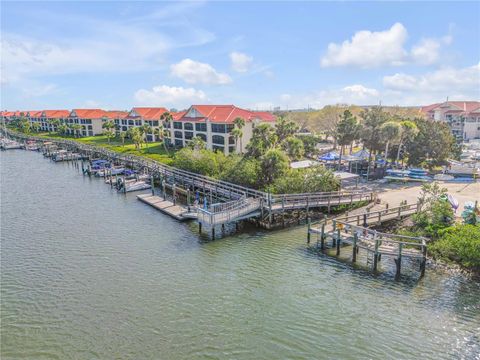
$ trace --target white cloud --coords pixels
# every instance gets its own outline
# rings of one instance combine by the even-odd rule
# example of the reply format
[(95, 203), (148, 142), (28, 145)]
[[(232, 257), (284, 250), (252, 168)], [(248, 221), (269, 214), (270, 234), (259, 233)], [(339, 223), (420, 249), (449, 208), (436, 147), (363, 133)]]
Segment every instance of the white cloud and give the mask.
[(208, 64), (195, 61), (188, 58), (183, 60), (176, 64), (171, 65), (170, 69), (172, 74), (190, 84), (202, 83), (205, 84), (227, 84), (232, 82), (232, 80), (228, 74), (222, 73), (217, 72), (212, 66)]
[(402, 73), (397, 73), (393, 75), (383, 77), (383, 83), (385, 88), (393, 90), (402, 91), (429, 92), (445, 92), (447, 96), (449, 92), (460, 92), (468, 94), (480, 96), (480, 63), (474, 66), (458, 69), (450, 67), (442, 68), (438, 70), (421, 75), (415, 76)]
[(237, 52), (233, 52), (231, 53), (230, 54), (231, 66), (234, 71), (242, 73), (247, 72), (253, 63), (253, 57), (246, 55), (248, 54)]
[(321, 60), (321, 67), (352, 65), (366, 68), (384, 65), (398, 65), (402, 64), (407, 56), (407, 53), (403, 47), (407, 37), (407, 29), (400, 23), (396, 23), (389, 29), (384, 31), (374, 32), (365, 30), (356, 32), (350, 40), (346, 40), (341, 44), (329, 43), (326, 55)]
[(187, 107), (193, 103), (204, 102), (207, 100), (207, 96), (203, 91), (192, 88), (172, 87), (165, 85), (154, 86), (151, 90), (140, 89), (134, 93), (135, 102), (140, 105), (157, 106), (164, 106), (180, 108)]
[[(158, 69), (164, 60), (166, 54), (173, 49), (204, 44), (212, 40), (214, 35), (183, 21), (179, 13), (194, 11), (197, 6), (178, 5), (161, 7), (154, 16), (124, 19), (106, 19), (80, 15), (75, 13), (59, 13), (45, 12), (32, 14), (26, 13), (27, 18), (37, 18), (41, 16), (43, 22), (50, 24), (48, 28), (58, 34), (54, 37), (45, 38), (33, 35), (20, 35), (13, 32), (2, 32), (1, 48), (2, 68), (2, 83), (13, 85), (26, 78), (38, 78), (43, 76), (69, 74), (104, 72), (129, 72)], [(167, 24), (159, 23), (158, 16), (168, 17), (171, 12), (177, 16)], [(60, 29), (75, 24), (75, 36), (62, 33)]]
[(439, 39), (429, 38), (422, 39), (408, 51), (404, 47), (408, 35), (407, 30), (401, 23), (396, 23), (389, 29), (384, 31), (374, 32), (366, 30), (356, 32), (350, 40), (347, 40), (340, 44), (331, 43), (328, 45), (327, 52), (321, 59), (321, 67), (344, 66), (350, 65), (365, 68), (370, 68), (385, 65), (397, 66), (409, 63), (414, 63), (422, 65), (429, 65), (438, 61), (440, 57), (441, 46), (448, 45), (454, 40), (450, 34)]

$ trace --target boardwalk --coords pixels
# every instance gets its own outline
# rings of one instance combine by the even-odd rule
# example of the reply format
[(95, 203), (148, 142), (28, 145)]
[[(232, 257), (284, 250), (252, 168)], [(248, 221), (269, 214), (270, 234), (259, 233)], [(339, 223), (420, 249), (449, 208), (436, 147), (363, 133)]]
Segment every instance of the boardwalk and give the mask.
[(402, 218), (402, 217), (411, 215), (418, 211), (418, 204), (404, 204), (400, 206), (372, 212), (366, 212), (362, 214), (348, 215), (348, 214), (329, 220), (327, 219), (314, 225), (309, 225), (307, 242), (310, 244), (312, 235), (317, 235), (316, 249), (322, 251), (326, 249), (329, 241), (332, 248), (336, 248), (336, 254), (340, 256), (341, 246), (346, 244), (352, 246), (352, 253), (351, 262), (356, 262), (358, 251), (361, 249), (367, 251), (367, 261), (371, 257), (372, 270), (377, 271), (379, 262), (383, 256), (387, 256), (394, 257), (396, 268), (396, 277), (399, 278), (401, 272), (402, 258), (419, 259), (421, 276), (423, 276), (425, 270), (427, 246), (425, 238), (404, 236), (395, 234), (382, 233), (367, 227), (373, 225), (378, 225), (384, 222)]

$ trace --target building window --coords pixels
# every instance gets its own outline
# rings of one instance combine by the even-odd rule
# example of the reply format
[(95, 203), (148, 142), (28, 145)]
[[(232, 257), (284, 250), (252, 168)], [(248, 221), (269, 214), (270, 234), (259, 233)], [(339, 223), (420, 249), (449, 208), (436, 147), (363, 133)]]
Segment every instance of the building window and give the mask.
[(229, 153), (235, 153), (235, 146), (229, 146)]
[(225, 138), (223, 136), (217, 135), (213, 135), (212, 138), (212, 142), (215, 144), (225, 144)]
[(196, 123), (195, 126), (196, 131), (200, 131), (205, 132), (207, 131), (207, 124), (205, 123)]
[(227, 127), (227, 133), (229, 133), (234, 129), (235, 125), (233, 124), (228, 124)]
[(230, 145), (234, 145), (235, 143), (235, 138), (232, 136), (230, 136), (229, 139), (229, 143)]
[(223, 124), (212, 124), (211, 126), (213, 134), (214, 133), (225, 133), (225, 125)]
[(183, 138), (182, 133), (181, 131), (175, 131), (174, 134), (175, 138), (181, 139)]
[(185, 134), (185, 139), (191, 140), (193, 137), (193, 132), (185, 131), (184, 136)]
[(213, 150), (215, 151), (219, 151), (224, 152), (224, 148), (223, 146), (213, 145)]
[(152, 126), (159, 126), (159, 121), (157, 120), (153, 121), (152, 122)]
[(180, 122), (174, 122), (174, 129), (182, 129), (182, 123)]
[(205, 134), (204, 134), (198, 133), (200, 134), (195, 135), (200, 138), (204, 141), (207, 142), (207, 138)]
[(193, 130), (193, 124), (191, 123), (184, 123), (184, 129), (187, 130)]
[(175, 146), (179, 146), (179, 147), (183, 146), (183, 141), (181, 140), (175, 139)]

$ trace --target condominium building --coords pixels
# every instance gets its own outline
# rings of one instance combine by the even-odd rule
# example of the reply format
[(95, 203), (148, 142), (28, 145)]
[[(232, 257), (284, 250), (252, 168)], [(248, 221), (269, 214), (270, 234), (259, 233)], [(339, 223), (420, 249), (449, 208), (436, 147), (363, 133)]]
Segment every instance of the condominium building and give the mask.
[(158, 140), (158, 136), (155, 135), (155, 130), (159, 128), (161, 124), (160, 116), (169, 111), (163, 107), (134, 107), (125, 116), (121, 118), (117, 118), (114, 120), (117, 128), (117, 132), (124, 132), (128, 131), (131, 127), (139, 127), (145, 125), (149, 125), (152, 129), (152, 131), (145, 134), (147, 141), (153, 141)]
[(437, 121), (443, 121), (449, 124), (452, 133), (459, 142), (474, 139), (480, 139), (480, 101), (445, 101), (447, 102), (429, 105), (421, 108), (421, 111), (430, 119)]
[[(187, 110), (173, 115), (173, 121), (164, 125), (169, 131), (168, 141), (176, 147), (184, 147), (195, 137), (199, 137), (205, 141), (207, 149), (223, 151), (225, 154), (234, 153), (240, 153), (245, 152), (246, 147), (252, 136), (254, 127), (259, 124), (264, 123), (275, 123), (275, 116), (267, 112), (260, 112), (247, 110), (239, 108), (233, 105), (193, 105)], [(243, 136), (237, 140), (231, 135), (232, 131), (235, 127), (234, 122), (235, 118), (242, 118), (246, 122), (242, 129)]]

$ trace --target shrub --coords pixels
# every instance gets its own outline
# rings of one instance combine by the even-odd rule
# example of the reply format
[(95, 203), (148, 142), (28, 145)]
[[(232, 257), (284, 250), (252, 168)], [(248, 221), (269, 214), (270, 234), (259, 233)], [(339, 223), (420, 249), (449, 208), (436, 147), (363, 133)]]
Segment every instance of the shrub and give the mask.
[(439, 231), (439, 240), (432, 243), (429, 247), (429, 251), (435, 258), (439, 258), (448, 261), (452, 261), (472, 270), (480, 271), (480, 227), (472, 225), (458, 224), (458, 225), (444, 229)]

